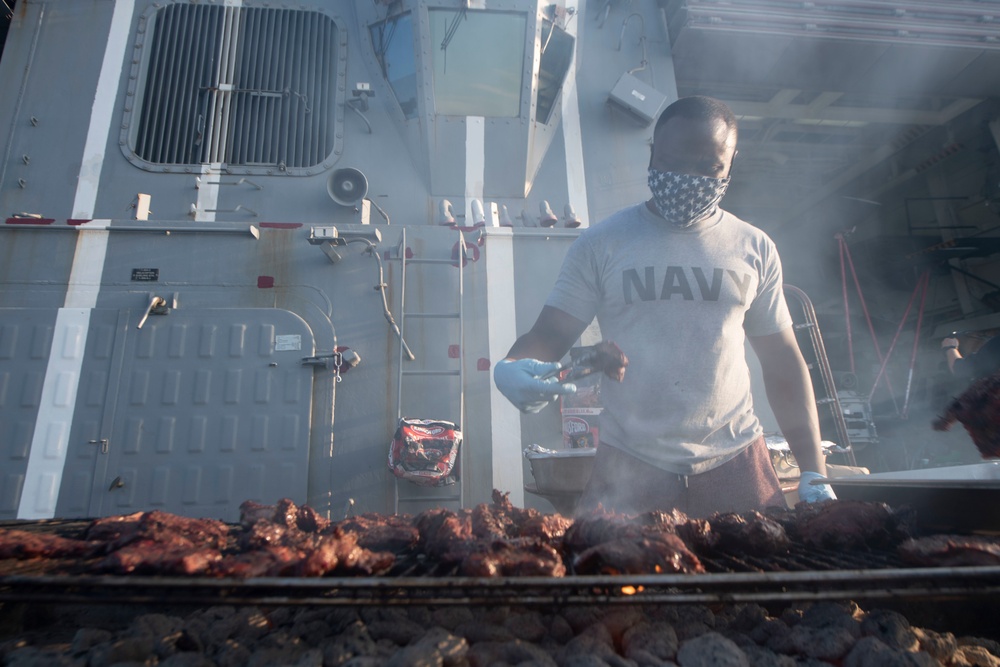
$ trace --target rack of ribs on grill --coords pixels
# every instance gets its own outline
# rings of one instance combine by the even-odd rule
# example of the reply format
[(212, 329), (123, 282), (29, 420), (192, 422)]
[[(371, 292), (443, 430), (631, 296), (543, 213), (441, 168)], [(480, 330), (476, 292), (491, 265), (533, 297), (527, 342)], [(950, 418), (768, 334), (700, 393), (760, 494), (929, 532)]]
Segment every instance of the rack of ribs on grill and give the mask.
[(935, 430), (946, 431), (957, 421), (964, 426), (983, 458), (987, 459), (1000, 457), (1000, 371), (991, 375), (973, 381), (965, 391), (948, 405), (943, 415), (934, 420), (932, 425)]

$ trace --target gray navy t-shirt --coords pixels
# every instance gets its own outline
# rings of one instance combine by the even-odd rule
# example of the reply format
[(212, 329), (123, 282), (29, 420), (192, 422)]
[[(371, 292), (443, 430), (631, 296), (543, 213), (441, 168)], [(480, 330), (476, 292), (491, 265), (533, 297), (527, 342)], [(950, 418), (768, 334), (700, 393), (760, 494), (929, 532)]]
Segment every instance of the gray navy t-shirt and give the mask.
[(648, 210), (644, 203), (623, 210), (583, 232), (569, 250), (547, 304), (588, 323), (596, 317), (604, 339), (615, 341), (631, 361), (623, 383), (602, 382), (601, 442), (623, 450), (652, 465), (677, 474), (696, 474), (716, 467), (733, 458), (763, 432), (752, 406), (750, 374), (745, 355), (745, 336), (768, 336), (793, 325), (782, 292), (781, 267), (775, 245), (764, 232), (721, 209), (707, 220), (685, 229), (673, 227)]

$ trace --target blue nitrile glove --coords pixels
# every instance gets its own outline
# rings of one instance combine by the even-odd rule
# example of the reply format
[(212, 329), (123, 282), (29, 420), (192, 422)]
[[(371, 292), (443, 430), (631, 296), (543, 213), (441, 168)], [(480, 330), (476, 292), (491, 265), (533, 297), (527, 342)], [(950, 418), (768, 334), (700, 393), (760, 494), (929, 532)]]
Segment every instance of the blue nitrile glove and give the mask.
[(558, 396), (576, 393), (577, 387), (571, 383), (560, 384), (557, 375), (543, 380), (541, 376), (558, 371), (562, 366), (557, 362), (544, 362), (531, 358), (516, 360), (505, 359), (496, 363), (494, 370), (494, 380), (498, 389), (522, 412), (537, 413)]
[(814, 480), (824, 480), (827, 478), (817, 472), (805, 471), (800, 474), (798, 490), (799, 499), (804, 502), (811, 503), (827, 500), (835, 500), (836, 496), (829, 484), (817, 485), (810, 484)]

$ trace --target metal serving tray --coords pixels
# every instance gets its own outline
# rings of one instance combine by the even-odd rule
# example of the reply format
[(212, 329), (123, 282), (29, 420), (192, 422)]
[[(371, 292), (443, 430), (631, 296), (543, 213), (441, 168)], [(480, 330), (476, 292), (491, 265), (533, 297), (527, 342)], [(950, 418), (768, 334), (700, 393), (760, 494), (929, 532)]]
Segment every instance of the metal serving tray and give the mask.
[(833, 478), (828, 481), (839, 499), (884, 502), (893, 507), (907, 506), (916, 511), (918, 527), (925, 532), (977, 533), (995, 535), (1000, 534), (1000, 461), (986, 463)]

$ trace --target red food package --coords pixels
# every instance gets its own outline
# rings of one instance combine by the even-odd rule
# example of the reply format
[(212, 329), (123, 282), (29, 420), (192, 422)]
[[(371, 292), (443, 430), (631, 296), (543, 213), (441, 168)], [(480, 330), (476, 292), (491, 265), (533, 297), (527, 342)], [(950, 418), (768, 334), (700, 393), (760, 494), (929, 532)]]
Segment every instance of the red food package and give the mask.
[(388, 459), (388, 468), (398, 477), (423, 486), (443, 486), (456, 483), (459, 472), (455, 469), (463, 433), (450, 421), (413, 419), (403, 417), (400, 421), (390, 447)]

